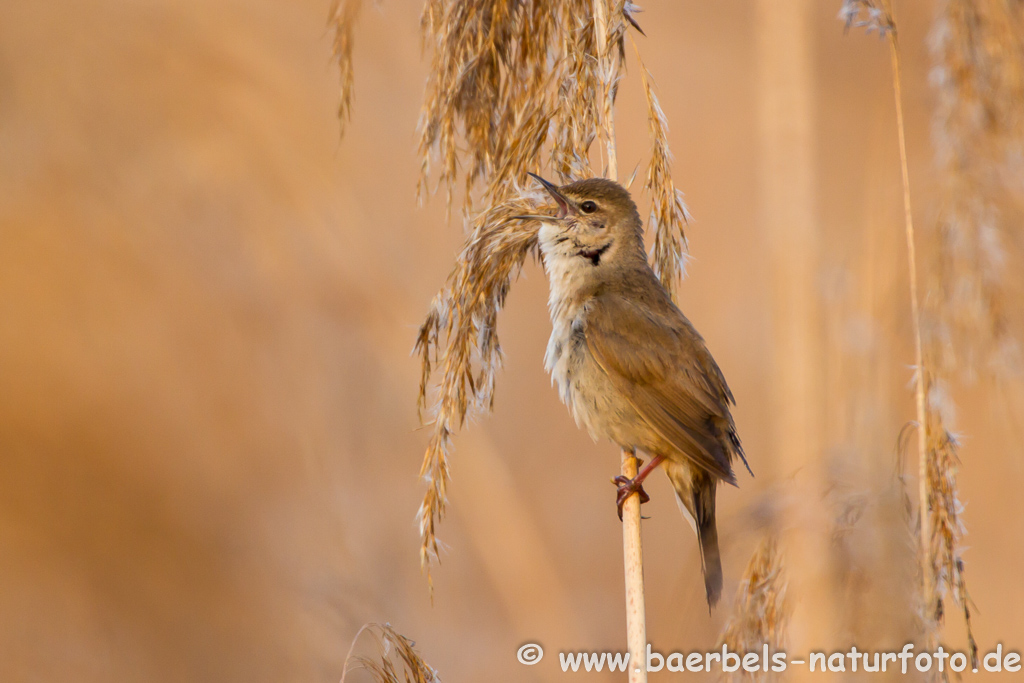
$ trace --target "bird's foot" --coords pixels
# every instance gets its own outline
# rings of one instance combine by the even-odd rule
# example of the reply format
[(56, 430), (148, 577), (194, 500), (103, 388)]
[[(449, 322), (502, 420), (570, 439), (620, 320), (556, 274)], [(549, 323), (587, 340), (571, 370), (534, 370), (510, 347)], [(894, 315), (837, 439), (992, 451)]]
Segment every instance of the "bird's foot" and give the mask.
[(612, 479), (612, 483), (617, 484), (617, 508), (620, 521), (623, 519), (623, 506), (626, 500), (633, 494), (638, 494), (640, 503), (643, 504), (649, 502), (650, 497), (644, 489), (642, 484), (643, 480), (639, 477), (631, 478), (620, 475)]
[[(635, 477), (631, 478), (621, 475), (612, 479), (612, 483), (618, 486), (617, 500), (618, 515), (621, 522), (623, 518), (623, 504), (634, 493), (638, 494), (641, 505), (648, 502), (650, 498), (643, 488), (642, 483), (653, 470), (665, 460), (664, 456), (654, 456), (649, 464), (641, 469)], [(643, 461), (637, 458), (637, 468), (642, 465)]]

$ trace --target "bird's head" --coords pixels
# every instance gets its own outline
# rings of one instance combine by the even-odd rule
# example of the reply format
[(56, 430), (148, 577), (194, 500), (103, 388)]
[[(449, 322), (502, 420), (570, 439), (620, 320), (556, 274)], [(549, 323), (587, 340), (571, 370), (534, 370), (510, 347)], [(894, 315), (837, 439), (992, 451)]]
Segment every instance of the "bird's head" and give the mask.
[(553, 216), (526, 216), (540, 221), (539, 241), (546, 263), (570, 270), (600, 267), (616, 262), (626, 255), (643, 257), (642, 223), (637, 208), (628, 191), (616, 182), (602, 178), (585, 179), (559, 187), (535, 174), (530, 174), (543, 185), (557, 205), (557, 214)]

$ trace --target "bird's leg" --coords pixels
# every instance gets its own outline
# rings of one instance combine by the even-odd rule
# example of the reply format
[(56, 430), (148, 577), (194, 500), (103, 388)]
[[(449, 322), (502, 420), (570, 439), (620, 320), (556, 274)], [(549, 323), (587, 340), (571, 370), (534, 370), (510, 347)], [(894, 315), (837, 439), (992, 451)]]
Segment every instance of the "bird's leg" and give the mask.
[(650, 498), (643, 488), (642, 483), (649, 475), (665, 458), (659, 455), (654, 457), (647, 465), (640, 470), (636, 476), (631, 479), (621, 475), (611, 479), (618, 486), (617, 495), (617, 507), (620, 520), (622, 520), (622, 508), (624, 503), (629, 497), (635, 493), (639, 495), (641, 504), (648, 502)]

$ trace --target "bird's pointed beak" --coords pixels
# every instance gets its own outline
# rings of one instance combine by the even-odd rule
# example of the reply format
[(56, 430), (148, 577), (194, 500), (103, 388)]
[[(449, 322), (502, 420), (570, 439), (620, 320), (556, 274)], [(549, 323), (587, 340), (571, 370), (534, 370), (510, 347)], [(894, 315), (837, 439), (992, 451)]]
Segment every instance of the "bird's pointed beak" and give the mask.
[(571, 204), (564, 195), (563, 196), (558, 187), (552, 183), (538, 175), (528, 171), (528, 174), (542, 184), (545, 189), (552, 197), (556, 202), (559, 208), (559, 213), (555, 218), (562, 219), (574, 212)]
[(553, 218), (552, 216), (535, 214), (529, 215), (519, 215), (511, 216), (510, 219), (513, 220), (517, 219), (524, 220), (528, 220), (549, 221)]

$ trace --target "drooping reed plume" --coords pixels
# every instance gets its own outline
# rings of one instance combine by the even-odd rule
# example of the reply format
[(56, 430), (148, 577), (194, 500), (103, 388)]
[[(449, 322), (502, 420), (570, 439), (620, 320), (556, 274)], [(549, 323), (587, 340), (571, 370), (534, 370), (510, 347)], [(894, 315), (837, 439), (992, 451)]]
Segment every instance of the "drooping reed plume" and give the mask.
[[(441, 683), (437, 673), (418, 653), (413, 642), (393, 629), (390, 624), (380, 624), (370, 623), (364, 625), (355, 636), (344, 664), (341, 683), (345, 683), (350, 671), (361, 669), (367, 671), (375, 683)], [(375, 657), (353, 654), (360, 637), (365, 633), (369, 634), (373, 641), (377, 651)]]
[(501, 362), (501, 350), (497, 332), (497, 317), (513, 280), (519, 273), (528, 254), (536, 249), (538, 225), (533, 221), (514, 220), (514, 215), (535, 213), (539, 200), (530, 200), (527, 194), (493, 207), (476, 217), (468, 240), (460, 253), (444, 287), (435, 297), (417, 338), (415, 348), (423, 361), (418, 408), (426, 409), (433, 370), (440, 369), (432, 436), (421, 472), (427, 483), (427, 491), (418, 515), (422, 540), (421, 561), (425, 568), (438, 551), (435, 524), (444, 511), (447, 500), (447, 487), (450, 477), (448, 456), (454, 431), (462, 427), (471, 408), (490, 411), (493, 400), (496, 372)]
[(664, 286), (671, 292), (675, 291), (679, 279), (685, 272), (686, 239), (683, 226), (689, 221), (689, 215), (681, 191), (676, 188), (671, 176), (672, 156), (667, 144), (668, 132), (667, 120), (652, 86), (652, 76), (641, 61), (640, 70), (647, 101), (649, 126), (652, 142), (652, 152), (647, 171), (645, 187), (651, 195), (652, 201), (648, 224), (655, 233), (653, 252), (655, 271)]
[[(718, 646), (727, 645), (730, 651), (742, 654), (749, 652), (761, 653), (763, 646), (767, 645), (770, 653), (784, 651), (786, 647), (786, 633), (789, 617), (787, 598), (788, 581), (776, 538), (769, 532), (758, 545), (750, 559), (740, 582), (733, 610), (720, 637)], [(776, 675), (768, 671), (749, 672), (742, 669), (735, 673), (722, 675), (727, 680), (761, 682), (773, 680)]]
[(951, 594), (963, 613), (973, 667), (977, 667), (977, 650), (971, 627), (970, 599), (967, 591), (961, 549), (965, 530), (961, 517), (963, 508), (958, 497), (956, 440), (948, 426), (951, 418), (949, 398), (938, 375), (938, 356), (941, 351), (941, 341), (935, 336), (926, 337), (924, 331), (937, 313), (933, 309), (922, 310), (918, 288), (917, 242), (912, 219), (909, 180), (902, 104), (897, 27), (889, 0), (844, 0), (840, 16), (848, 26), (865, 27), (867, 31), (877, 30), (880, 35), (889, 38), (904, 195), (905, 220), (916, 367), (914, 382), (916, 403), (919, 470), (918, 477), (918, 543), (921, 580), (921, 617), (924, 639), (931, 648), (935, 645), (944, 615), (944, 598)]

